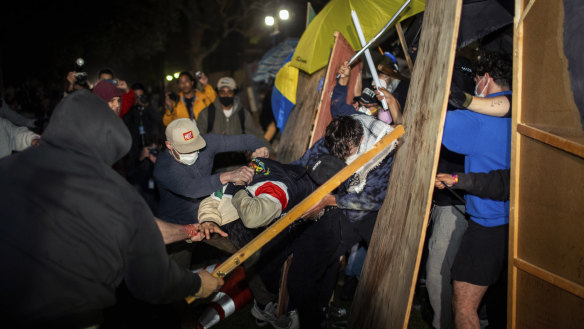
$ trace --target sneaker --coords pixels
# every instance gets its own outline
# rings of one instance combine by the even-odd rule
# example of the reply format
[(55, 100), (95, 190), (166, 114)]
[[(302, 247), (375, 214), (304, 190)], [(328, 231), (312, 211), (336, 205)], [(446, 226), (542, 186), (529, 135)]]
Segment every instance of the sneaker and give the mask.
[(254, 304), (251, 310), (252, 316), (256, 319), (256, 323), (259, 326), (264, 326), (268, 323), (270, 323), (276, 320), (275, 313), (277, 307), (277, 303), (271, 302), (267, 304), (262, 309), (254, 298)]
[(256, 300), (254, 300), (254, 304), (251, 310), (252, 315), (256, 320), (256, 324), (261, 327), (269, 323), (276, 329), (299, 329), (299, 319), (296, 310), (293, 310), (284, 315), (277, 317), (275, 316), (275, 312), (277, 308), (277, 303), (271, 302), (266, 305), (263, 309), (258, 305)]

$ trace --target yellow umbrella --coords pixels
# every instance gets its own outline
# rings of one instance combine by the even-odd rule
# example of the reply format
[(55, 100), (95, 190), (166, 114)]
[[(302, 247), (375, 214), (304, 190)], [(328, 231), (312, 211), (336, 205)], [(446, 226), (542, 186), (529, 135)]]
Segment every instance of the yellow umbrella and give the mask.
[[(334, 43), (334, 31), (340, 31), (355, 50), (361, 49), (361, 45), (351, 19), (351, 10), (355, 10), (359, 18), (366, 40), (371, 40), (388, 22), (406, 0), (331, 0), (316, 16), (302, 35), (297, 45), (291, 65), (311, 74), (327, 65), (331, 50)], [(424, 10), (425, 0), (412, 0), (411, 4), (397, 20), (401, 21)]]

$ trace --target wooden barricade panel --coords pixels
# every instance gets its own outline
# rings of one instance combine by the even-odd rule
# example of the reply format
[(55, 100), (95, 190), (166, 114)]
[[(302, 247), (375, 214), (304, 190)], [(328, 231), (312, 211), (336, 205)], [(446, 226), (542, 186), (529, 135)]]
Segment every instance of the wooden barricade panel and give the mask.
[[(351, 46), (339, 31), (334, 33), (335, 41), (329, 60), (320, 98), (319, 105), (316, 114), (316, 118), (310, 140), (309, 148), (317, 141), (324, 136), (326, 128), (332, 120), (330, 109), (332, 92), (334, 87), (337, 83), (336, 79), (338, 69), (343, 62), (351, 59), (355, 52)], [(364, 64), (360, 61), (351, 67), (351, 74), (347, 88), (347, 95), (346, 102), (351, 105), (353, 97), (356, 93), (360, 94), (361, 90), (356, 91), (354, 87), (360, 88), (361, 84), (356, 83), (361, 80), (361, 72)]]
[(462, 4), (461, 0), (427, 1), (418, 53), (413, 72), (404, 114), (404, 125), (407, 133), (395, 156), (394, 164), (385, 201), (379, 213), (360, 281), (353, 303), (349, 322), (351, 328), (406, 328), (408, 322), (430, 208), (447, 104)]
[(569, 71), (571, 66), (564, 52), (564, 3), (575, 4), (579, 1), (540, 1), (516, 0), (516, 8), (514, 46), (513, 107), (509, 255), (508, 328), (580, 328), (584, 322), (584, 230), (584, 133), (572, 91)]

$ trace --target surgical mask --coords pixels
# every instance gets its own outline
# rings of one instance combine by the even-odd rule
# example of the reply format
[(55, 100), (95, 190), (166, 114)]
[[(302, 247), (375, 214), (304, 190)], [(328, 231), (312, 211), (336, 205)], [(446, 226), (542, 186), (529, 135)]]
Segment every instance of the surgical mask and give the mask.
[(387, 89), (387, 85), (388, 86), (386, 81), (382, 79), (379, 79), (379, 87), (385, 89)]
[(370, 109), (364, 106), (360, 106), (358, 110), (360, 112), (364, 113), (368, 115), (372, 115), (372, 112), (369, 110)]
[(179, 161), (184, 164), (187, 165), (191, 165), (195, 163), (198, 158), (199, 151), (196, 152), (187, 154), (180, 154), (180, 158)]
[(186, 154), (182, 154), (177, 152), (174, 152), (175, 156), (178, 155), (178, 157), (177, 161), (189, 166), (195, 163), (198, 158), (199, 151), (197, 151), (195, 152)]
[(489, 81), (489, 79), (483, 88), (484, 89), (480, 92), (482, 93), (478, 93), (478, 86), (480, 83), (484, 78), (484, 77), (479, 80), (475, 86), (475, 90), (474, 92), (475, 96), (480, 97), (485, 97), (484, 92), (488, 85)]
[(219, 101), (220, 101), (222, 105), (227, 107), (233, 104), (234, 100), (234, 97), (219, 97)]

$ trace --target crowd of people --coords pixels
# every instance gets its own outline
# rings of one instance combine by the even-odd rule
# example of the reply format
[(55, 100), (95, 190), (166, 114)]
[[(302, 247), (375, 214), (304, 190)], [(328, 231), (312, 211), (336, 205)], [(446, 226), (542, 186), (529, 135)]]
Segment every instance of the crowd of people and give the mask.
[[(134, 296), (149, 303), (178, 302), (187, 296), (208, 297), (224, 283), (204, 270), (194, 273), (192, 258), (197, 243), (204, 243), (232, 255), (345, 166), (352, 163), (402, 122), (409, 80), (392, 56), (382, 56), (377, 65), (379, 81), (359, 80), (357, 96), (346, 102), (351, 69), (346, 61), (338, 69), (338, 78), (331, 97), (331, 120), (323, 137), (290, 164), (276, 161), (275, 149), (238, 95), (238, 83), (227, 75), (212, 85), (204, 72), (182, 72), (178, 79), (178, 92), (165, 91), (162, 111), (158, 109), (144, 85), (121, 80), (110, 70), (101, 70), (96, 83), (79, 82), (73, 71), (68, 74), (64, 95), (44, 122), (23, 117), (3, 100), (0, 121), (0, 215), (4, 222), (0, 234), (0, 259), (10, 270), (4, 273), (1, 288), (2, 317), (15, 326), (97, 328), (104, 322), (102, 311), (116, 303), (116, 290), (123, 282)], [(484, 52), (475, 58), (456, 56), (435, 186), (425, 275), (436, 328), (479, 328), (487, 321), (490, 328), (504, 327), (509, 203), (511, 60), (501, 53)], [(384, 201), (398, 145), (395, 141), (383, 154), (360, 169), (243, 264), (254, 300), (251, 312), (260, 324), (269, 324), (275, 328), (327, 328), (327, 313), (343, 257), (347, 258), (342, 298), (352, 300), (380, 207)], [(290, 302), (283, 315), (275, 316), (284, 262), (293, 255), (286, 281)], [(478, 315), (484, 304), (488, 315)]]

